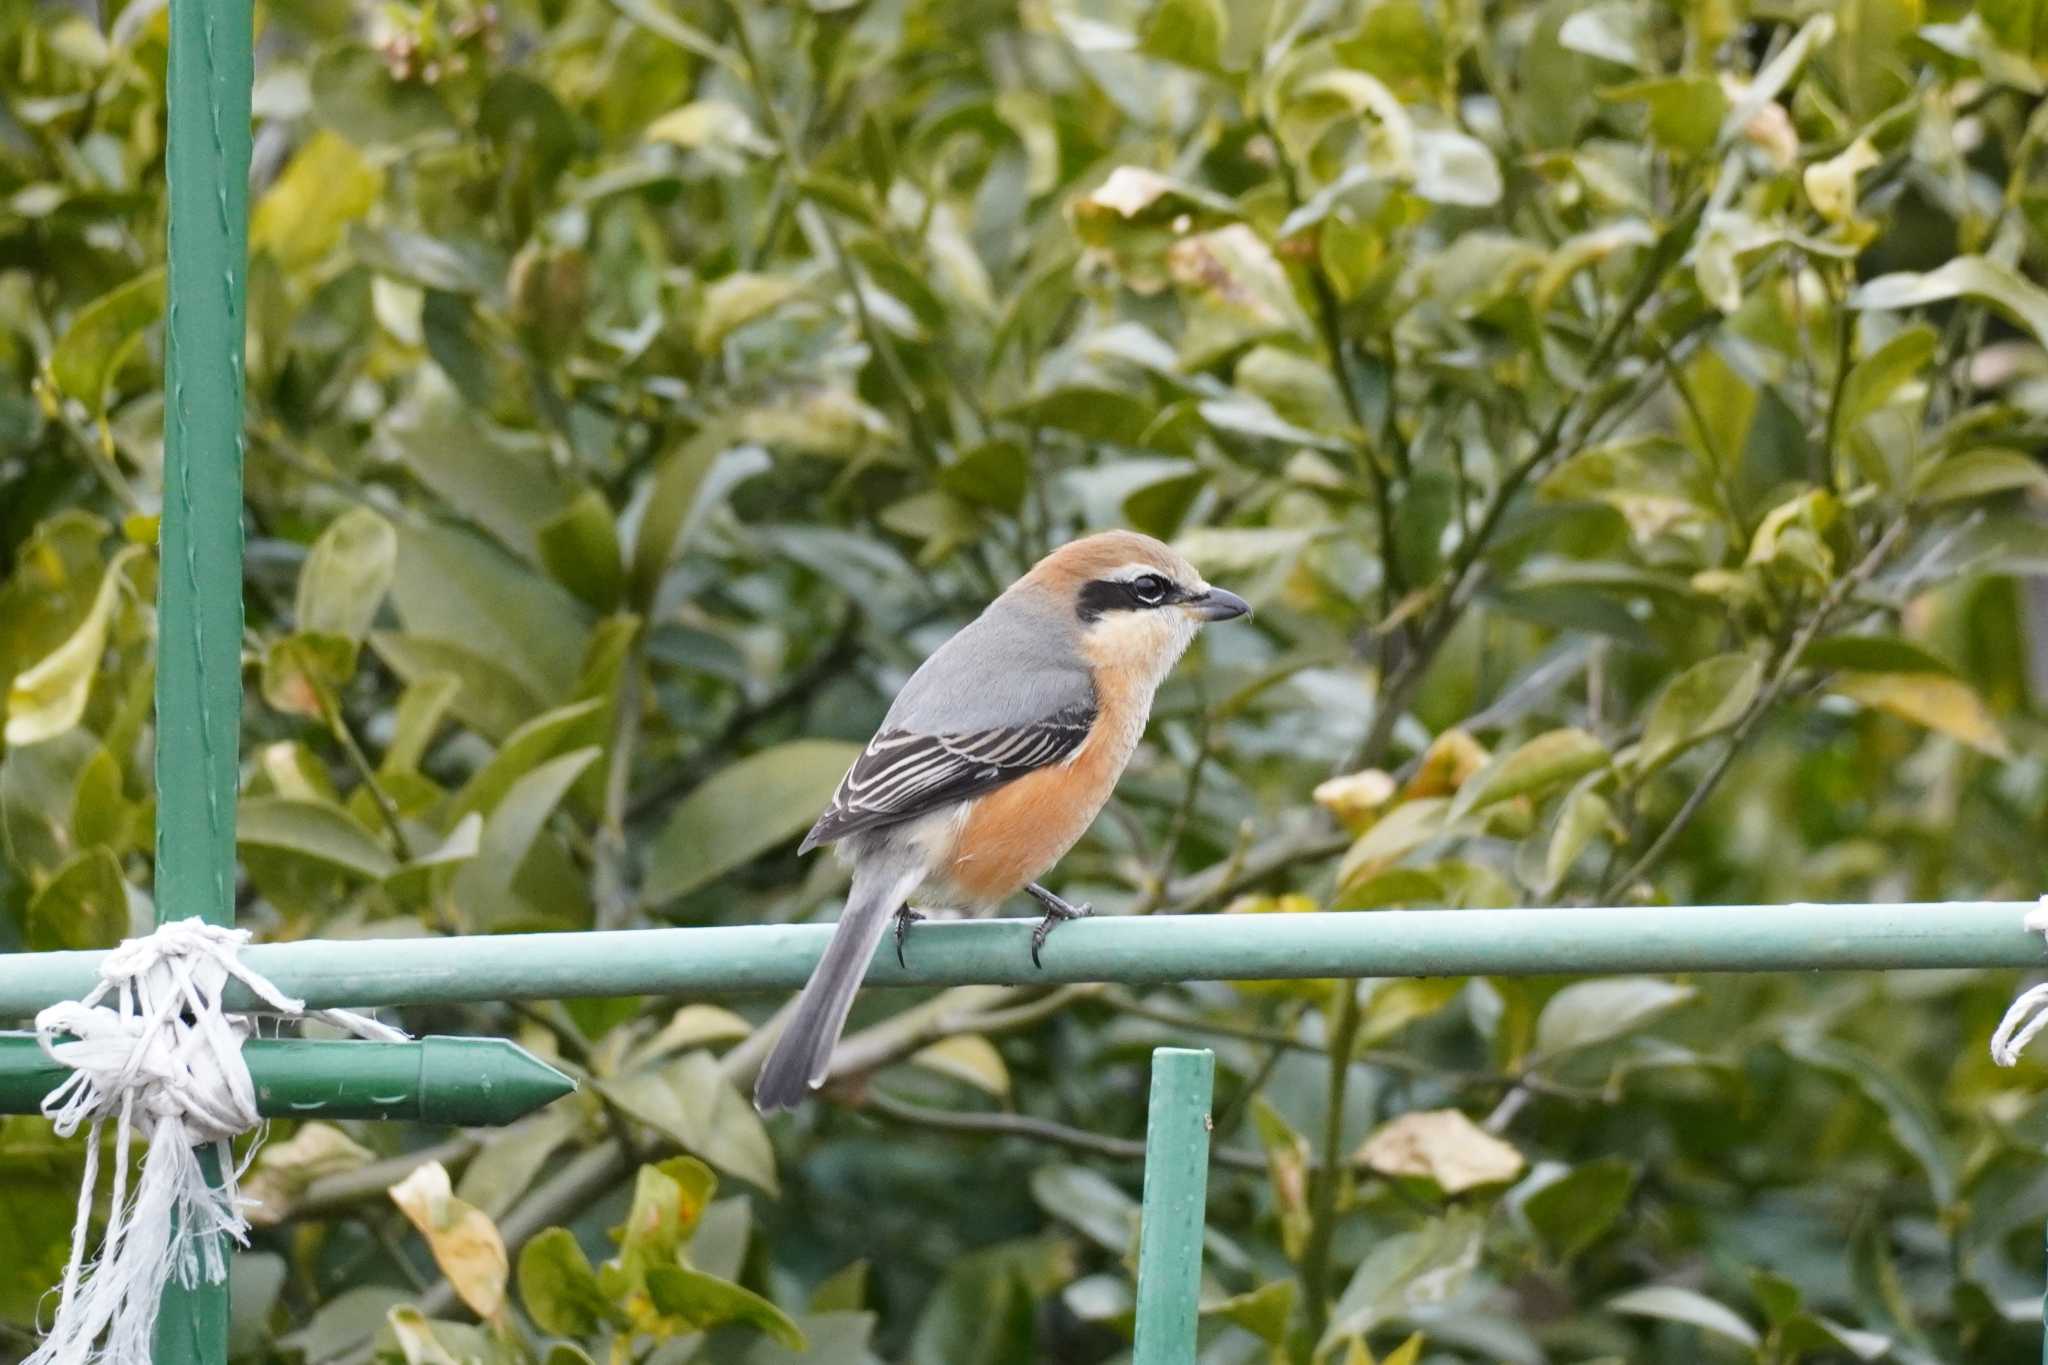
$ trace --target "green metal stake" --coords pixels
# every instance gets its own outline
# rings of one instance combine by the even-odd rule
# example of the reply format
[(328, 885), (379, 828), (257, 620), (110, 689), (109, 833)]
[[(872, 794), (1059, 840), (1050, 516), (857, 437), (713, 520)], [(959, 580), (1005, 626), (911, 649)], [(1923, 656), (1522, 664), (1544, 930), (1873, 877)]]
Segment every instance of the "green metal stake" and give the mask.
[[(251, 1039), (241, 1049), (255, 1085), (258, 1109), (266, 1117), (341, 1119), (395, 1119), (461, 1126), (506, 1125), (575, 1090), (575, 1081), (508, 1040), (430, 1037), (406, 1042)], [(0, 1113), (36, 1113), (46, 1095), (69, 1074), (43, 1053), (33, 1035), (0, 1034)]]
[(1142, 1203), (1133, 1365), (1187, 1365), (1195, 1359), (1215, 1054), (1206, 1050), (1159, 1048), (1153, 1055)]
[[(157, 845), (154, 890), (159, 922), (198, 916), (212, 924), (231, 924), (241, 687), (242, 575), (241, 487), (247, 194), (251, 142), (253, 0), (170, 0), (166, 171), (169, 195), (165, 450), (156, 689)], [(157, 1365), (226, 1361), (229, 1324), (227, 1283), (180, 1286), (174, 1278), (163, 1299), (155, 1341)]]

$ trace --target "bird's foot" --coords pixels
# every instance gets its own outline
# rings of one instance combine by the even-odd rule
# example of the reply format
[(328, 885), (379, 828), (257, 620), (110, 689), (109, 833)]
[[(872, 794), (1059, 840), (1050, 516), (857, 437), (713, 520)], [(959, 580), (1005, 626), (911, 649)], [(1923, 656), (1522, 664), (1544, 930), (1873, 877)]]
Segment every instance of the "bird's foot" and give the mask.
[(1070, 903), (1034, 882), (1025, 889), (1045, 910), (1045, 915), (1033, 930), (1031, 954), (1034, 966), (1042, 970), (1041, 952), (1045, 942), (1055, 927), (1067, 921), (1088, 917), (1093, 913), (1091, 905)]
[(901, 967), (907, 967), (904, 952), (904, 947), (907, 931), (912, 924), (926, 920), (928, 916), (915, 910), (906, 902), (898, 910), (895, 917), (894, 934), (895, 950)]

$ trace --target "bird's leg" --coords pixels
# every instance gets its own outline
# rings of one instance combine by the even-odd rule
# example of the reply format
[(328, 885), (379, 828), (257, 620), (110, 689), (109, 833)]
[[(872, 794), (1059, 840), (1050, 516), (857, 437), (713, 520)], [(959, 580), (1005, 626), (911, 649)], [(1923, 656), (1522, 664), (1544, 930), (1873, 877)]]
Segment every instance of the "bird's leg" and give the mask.
[(1070, 903), (1037, 883), (1030, 883), (1024, 890), (1040, 903), (1046, 913), (1034, 930), (1032, 937), (1032, 958), (1034, 965), (1042, 969), (1041, 953), (1043, 945), (1053, 929), (1063, 922), (1087, 917), (1093, 913), (1091, 906), (1085, 903), (1077, 905)]
[(904, 946), (906, 933), (912, 924), (925, 920), (928, 916), (913, 909), (907, 901), (896, 911), (894, 930), (895, 949), (899, 960), (899, 966), (908, 968), (904, 955)]

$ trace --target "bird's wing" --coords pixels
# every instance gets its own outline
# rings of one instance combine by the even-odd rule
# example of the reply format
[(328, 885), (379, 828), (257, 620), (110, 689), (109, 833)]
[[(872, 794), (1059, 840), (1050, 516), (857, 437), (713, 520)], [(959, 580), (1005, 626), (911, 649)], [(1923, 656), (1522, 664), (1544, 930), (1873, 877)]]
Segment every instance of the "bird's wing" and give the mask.
[(832, 802), (803, 841), (802, 852), (867, 829), (912, 820), (934, 810), (978, 797), (1036, 770), (1069, 759), (1087, 739), (1097, 714), (1093, 703), (1066, 708), (1040, 721), (974, 731), (925, 734), (887, 728), (875, 736), (844, 778)]

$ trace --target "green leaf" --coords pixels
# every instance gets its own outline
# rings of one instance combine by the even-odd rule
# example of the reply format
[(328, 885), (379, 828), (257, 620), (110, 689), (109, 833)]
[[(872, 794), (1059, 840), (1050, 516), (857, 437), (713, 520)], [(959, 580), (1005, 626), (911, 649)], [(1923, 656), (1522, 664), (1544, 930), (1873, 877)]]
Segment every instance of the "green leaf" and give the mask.
[(721, 278), (707, 287), (694, 328), (694, 344), (701, 353), (713, 353), (728, 335), (746, 324), (771, 312), (802, 292), (803, 286), (799, 281), (786, 276), (741, 271)]
[[(583, 1119), (569, 1107), (557, 1104), (528, 1119), (489, 1136), (456, 1183), (456, 1195), (495, 1220), (509, 1211), (532, 1183), (553, 1153), (575, 1134)], [(520, 1261), (522, 1285), (525, 1281), (525, 1259), (523, 1253)]]
[(251, 210), (248, 237), (250, 251), (269, 251), (287, 271), (295, 272), (322, 261), (340, 244), (349, 223), (368, 214), (383, 193), (384, 172), (342, 135), (323, 128), (312, 133)]
[(1031, 1197), (1046, 1214), (1073, 1227), (1112, 1256), (1123, 1257), (1135, 1248), (1140, 1206), (1135, 1199), (1104, 1176), (1087, 1168), (1071, 1165), (1052, 1165), (1039, 1168), (1030, 1178)]
[(737, 60), (714, 39), (700, 29), (676, 16), (662, 0), (609, 0), (614, 8), (649, 31), (688, 51), (738, 71)]
[(456, 688), (445, 704), (453, 715), (492, 741), (503, 742), (530, 718), (548, 709), (541, 693), (492, 659), (460, 643), (411, 634), (380, 632), (371, 635), (371, 644), (381, 658), (400, 678), (414, 687), (435, 689), (429, 699), (439, 704), (442, 690), (452, 681)]
[(1348, 890), (1389, 866), (1410, 851), (1445, 833), (1449, 824), (1449, 799), (1432, 797), (1409, 801), (1397, 806), (1365, 832), (1346, 852), (1338, 868), (1337, 883), (1340, 890)]
[(118, 860), (110, 849), (102, 846), (85, 849), (70, 858), (29, 902), (26, 914), (28, 948), (33, 951), (107, 949), (118, 945), (130, 933), (131, 919), (127, 888)]
[(1556, 1260), (1566, 1262), (1598, 1242), (1626, 1209), (1639, 1173), (1634, 1165), (1621, 1157), (1606, 1157), (1578, 1166), (1568, 1172), (1545, 1179), (1520, 1199), (1520, 1211)]
[(1927, 273), (1901, 272), (1881, 276), (1858, 287), (1848, 298), (1850, 308), (1893, 310), (1923, 306), (1960, 297), (1973, 297), (1988, 303), (2029, 330), (2036, 340), (2048, 345), (2048, 293), (2007, 266), (1983, 256), (1965, 255), (1953, 259)]
[(1719, 81), (1709, 74), (1659, 76), (1601, 90), (1602, 99), (1625, 102), (1641, 102), (1647, 106), (1649, 131), (1653, 141), (1682, 157), (1702, 156), (1713, 149), (1729, 104)]
[(1888, 1062), (1859, 1047), (1802, 1031), (1786, 1035), (1780, 1045), (1794, 1058), (1850, 1079), (1885, 1116), (1891, 1132), (1901, 1148), (1917, 1161), (1925, 1175), (1936, 1207), (1946, 1208), (1954, 1204), (1963, 1174), (1935, 1109)]
[(870, 1265), (865, 1257), (849, 1263), (820, 1283), (812, 1293), (808, 1302), (809, 1312), (817, 1313), (860, 1310), (867, 1301)]
[(759, 752), (722, 769), (690, 793), (676, 807), (650, 847), (643, 895), (651, 905), (675, 899), (710, 883), (808, 829), (822, 811), (860, 751), (859, 745), (836, 741), (800, 739)]
[(1492, 150), (1474, 136), (1448, 128), (1417, 129), (1413, 144), (1413, 189), (1419, 197), (1434, 203), (1470, 208), (1486, 208), (1499, 202), (1506, 186)]
[(720, 1070), (718, 1062), (708, 1051), (695, 1051), (657, 1067), (599, 1082), (599, 1089), (623, 1110), (665, 1134), (679, 1145), (713, 1165), (772, 1194), (778, 1189), (773, 1149), (758, 1114)]
[(50, 373), (58, 389), (102, 416), (107, 410), (107, 387), (145, 330), (164, 314), (167, 278), (161, 266), (135, 276), (79, 310), (50, 355)]
[(478, 769), (451, 800), (446, 816), (450, 823), (471, 812), (494, 812), (514, 784), (541, 764), (573, 750), (601, 742), (597, 724), (605, 709), (602, 701), (594, 699), (542, 712), (529, 720), (507, 737), (491, 760)]
[(1571, 983), (1551, 997), (1538, 1017), (1534, 1047), (1535, 1058), (1547, 1063), (1573, 1051), (1603, 1043), (1632, 1032), (1696, 998), (1696, 989), (1650, 977), (1616, 977)]
[(1933, 358), (1939, 340), (1935, 330), (1923, 324), (1916, 324), (1900, 330), (1881, 347), (1855, 364), (1844, 383), (1836, 420), (1841, 431), (1852, 431), (1868, 416), (1890, 403), (1900, 390), (1923, 373)]
[[(555, 469), (545, 443), (533, 435), (508, 430), (489, 422), (437, 383), (411, 401), (393, 409), (379, 427), (379, 441), (404, 467), (453, 512), (470, 520), (515, 554), (532, 561), (538, 555), (538, 530), (562, 514), (577, 489)], [(447, 547), (467, 538), (454, 529), (407, 520), (401, 532), (401, 608), (414, 572), (425, 557), (451, 558), (460, 552)]]
[(1007, 440), (993, 440), (970, 448), (938, 472), (937, 481), (941, 489), (960, 499), (1012, 515), (1023, 507), (1030, 480), (1030, 456), (1019, 446)]
[(1693, 1290), (1669, 1285), (1644, 1287), (1610, 1298), (1605, 1306), (1609, 1311), (1634, 1316), (1642, 1316), (1689, 1325), (1734, 1341), (1746, 1347), (1754, 1348), (1761, 1345), (1761, 1337), (1745, 1319), (1724, 1305)]
[(1461, 1211), (1375, 1242), (1330, 1312), (1330, 1325), (1316, 1348), (1325, 1351), (1349, 1337), (1366, 1335), (1383, 1322), (1450, 1301), (1469, 1279), (1479, 1260), (1484, 1221), (1472, 1213)]
[(397, 862), (382, 842), (345, 810), (323, 802), (281, 797), (254, 797), (240, 801), (235, 820), (237, 845), (280, 851), (372, 881), (384, 879), (397, 869)]
[(631, 1278), (639, 1278), (655, 1265), (675, 1263), (707, 1210), (718, 1185), (716, 1174), (702, 1162), (686, 1155), (639, 1167), (635, 1179), (634, 1192), (625, 1222), (610, 1233), (620, 1247), (619, 1264)]
[(1140, 449), (1153, 414), (1147, 404), (1128, 394), (1111, 389), (1072, 386), (1055, 389), (1014, 407), (1003, 415), (1020, 425), (1046, 427), (1069, 432), (1088, 440)]
[(408, 632), (452, 643), (489, 659), (543, 697), (565, 696), (578, 675), (587, 632), (584, 609), (565, 591), (477, 537), (446, 527), (420, 524), (403, 526), (399, 533), (399, 571), (394, 591), (399, 616)]
[(543, 1331), (557, 1336), (590, 1337), (606, 1324), (623, 1324), (623, 1318), (600, 1287), (596, 1273), (572, 1233), (558, 1226), (538, 1233), (523, 1246), (518, 1259), (518, 1286), (526, 1312)]
[(1144, 24), (1139, 41), (1139, 50), (1151, 56), (1180, 65), (1204, 71), (1219, 71), (1227, 38), (1227, 16), (1221, 0), (1159, 0)]
[(699, 435), (668, 454), (656, 473), (634, 543), (632, 559), (633, 600), (642, 605), (650, 600), (668, 566), (690, 547), (705, 520), (737, 485), (770, 469), (773, 461), (757, 446), (731, 446), (716, 432)]
[(737, 1284), (681, 1266), (659, 1266), (648, 1271), (647, 1286), (655, 1307), (665, 1315), (677, 1318), (692, 1329), (704, 1329), (735, 1322), (753, 1326), (784, 1347), (796, 1351), (807, 1351), (807, 1342), (798, 1325), (772, 1303)]
[(1273, 1346), (1280, 1346), (1285, 1340), (1297, 1293), (1297, 1282), (1291, 1279), (1277, 1279), (1255, 1289), (1220, 1301), (1202, 1304), (1200, 1311), (1203, 1318), (1216, 1317), (1232, 1323)]
[(353, 507), (339, 515), (316, 540), (299, 572), (295, 612), (298, 630), (343, 637), (359, 643), (370, 629), (397, 570), (397, 536), (384, 517), (365, 507)]
[(624, 581), (624, 569), (612, 510), (602, 495), (594, 489), (585, 489), (561, 513), (541, 526), (536, 534), (540, 561), (554, 579), (586, 603), (602, 611), (610, 611), (619, 604)]
[[(595, 745), (562, 754), (536, 766), (513, 781), (486, 819), (478, 855), (460, 865), (451, 888), (452, 898), (467, 924), (486, 925), (517, 917), (524, 899), (515, 888), (543, 833), (547, 821), (577, 778), (603, 752)], [(544, 919), (550, 907), (529, 907)]]
[(1582, 729), (1564, 728), (1541, 734), (1495, 760), (1460, 786), (1447, 818), (1453, 823), (1467, 814), (1522, 795), (1542, 792), (1606, 767), (1612, 759), (1605, 744)]
[(1830, 690), (1874, 708), (1883, 710), (1958, 740), (1994, 758), (2004, 759), (2012, 757), (2010, 746), (1982, 699), (1969, 684), (1945, 672), (1840, 673), (1829, 681)]
[(140, 546), (129, 546), (118, 552), (106, 568), (86, 613), (56, 648), (12, 677), (7, 696), (5, 739), (11, 745), (29, 745), (52, 738), (75, 728), (83, 717), (94, 680), (99, 674), (111, 619), (128, 563), (144, 552)]
[(1954, 668), (1945, 660), (1921, 646), (1900, 637), (1876, 635), (1842, 635), (1816, 640), (1806, 647), (1799, 660), (1802, 667), (1862, 672), (1894, 672), (1954, 674)]
[(1716, 656), (1691, 667), (1668, 684), (1652, 707), (1643, 737), (1633, 756), (1633, 764), (1641, 773), (1651, 773), (1695, 744), (1734, 725), (1755, 697), (1762, 683), (1762, 661), (1743, 652)]
[(1973, 499), (2027, 489), (2037, 494), (2048, 492), (2048, 473), (2036, 459), (2017, 450), (1990, 448), (1966, 451), (1926, 468), (1915, 481), (1914, 500), (1930, 505)]
[(1613, 823), (1613, 816), (1608, 802), (1593, 789), (1594, 777), (1580, 784), (1565, 801), (1546, 851), (1541, 889), (1547, 895), (1555, 892), (1594, 837)]
[(495, 295), (504, 280), (507, 267), (503, 257), (473, 238), (451, 241), (385, 224), (373, 228), (357, 222), (348, 231), (350, 253), (358, 262), (390, 280), (416, 285), (422, 289), (466, 298)]
[(1598, 0), (1571, 13), (1558, 29), (1558, 41), (1566, 49), (1629, 68), (1647, 68), (1653, 65), (1645, 11), (1628, 0)]

